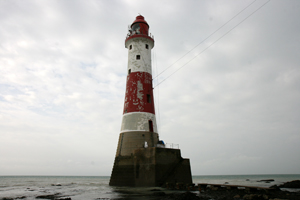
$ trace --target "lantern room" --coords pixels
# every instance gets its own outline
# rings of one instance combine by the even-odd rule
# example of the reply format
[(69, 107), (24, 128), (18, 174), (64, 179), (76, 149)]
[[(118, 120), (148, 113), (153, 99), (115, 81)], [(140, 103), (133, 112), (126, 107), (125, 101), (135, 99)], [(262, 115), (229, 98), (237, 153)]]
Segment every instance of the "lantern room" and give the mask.
[(140, 16), (137, 16), (135, 21), (133, 22), (131, 26), (131, 30), (129, 30), (130, 34), (130, 36), (136, 34), (148, 35), (149, 26), (147, 22), (145, 21), (143, 16), (139, 15)]

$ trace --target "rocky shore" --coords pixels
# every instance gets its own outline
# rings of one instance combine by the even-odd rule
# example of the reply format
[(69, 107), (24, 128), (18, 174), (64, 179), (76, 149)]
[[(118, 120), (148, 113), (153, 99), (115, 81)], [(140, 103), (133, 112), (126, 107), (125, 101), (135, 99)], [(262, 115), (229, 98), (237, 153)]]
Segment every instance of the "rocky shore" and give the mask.
[[(118, 191), (123, 195), (113, 200), (127, 199), (162, 200), (300, 200), (300, 191), (296, 192), (289, 192), (280, 188), (289, 188), (300, 189), (300, 180), (294, 180), (296, 181), (287, 182), (281, 185), (274, 185), (269, 188), (251, 187), (246, 188), (240, 187), (215, 187), (219, 185), (215, 183), (215, 186), (209, 185), (200, 191), (194, 191), (172, 190), (156, 189), (149, 191), (148, 195), (142, 194), (134, 194)], [(61, 193), (54, 193), (56, 194), (51, 194), (36, 196), (35, 199), (65, 200), (72, 200), (72, 197), (60, 194)], [(0, 200), (6, 200), (27, 199), (26, 195), (14, 198), (1, 198)], [(107, 199), (108, 198), (102, 198), (100, 197), (94, 200)]]
[(300, 180), (296, 180), (294, 181), (288, 182), (278, 186), (274, 185), (269, 188), (265, 189), (260, 188), (254, 189), (256, 188), (245, 188), (241, 189), (238, 187), (207, 187), (204, 191), (198, 192), (186, 192), (179, 194), (170, 194), (156, 193), (156, 195), (161, 195), (160, 200), (168, 200), (172, 199), (177, 200), (232, 200), (300, 200), (300, 191), (296, 192), (290, 192), (285, 190), (281, 190), (281, 188), (289, 188), (300, 189)]
[(246, 192), (241, 190), (233, 191), (224, 190), (222, 191), (209, 191), (198, 194), (197, 193), (187, 192), (180, 194), (169, 194), (162, 197), (158, 199), (163, 200), (172, 200), (170, 199), (177, 200), (299, 200), (300, 198), (300, 193), (279, 191), (273, 191), (268, 193), (262, 192), (264, 191), (256, 192)]

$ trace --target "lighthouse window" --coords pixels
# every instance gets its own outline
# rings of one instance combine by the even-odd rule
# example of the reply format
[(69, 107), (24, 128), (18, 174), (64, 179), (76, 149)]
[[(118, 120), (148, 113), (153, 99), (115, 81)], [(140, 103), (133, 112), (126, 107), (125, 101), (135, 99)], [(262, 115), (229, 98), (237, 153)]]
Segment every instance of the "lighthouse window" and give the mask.
[(140, 60), (140, 55), (136, 55), (136, 60)]
[(149, 94), (147, 94), (147, 102), (150, 103), (151, 103), (151, 95)]
[(137, 34), (141, 33), (140, 32), (140, 27), (139, 23), (137, 23), (132, 26), (132, 31), (136, 33)]
[(146, 49), (150, 48), (149, 47), (148, 44), (145, 45)]
[(129, 75), (131, 73), (131, 69), (129, 69), (128, 72)]
[(132, 45), (130, 45), (129, 48), (130, 51), (132, 49)]

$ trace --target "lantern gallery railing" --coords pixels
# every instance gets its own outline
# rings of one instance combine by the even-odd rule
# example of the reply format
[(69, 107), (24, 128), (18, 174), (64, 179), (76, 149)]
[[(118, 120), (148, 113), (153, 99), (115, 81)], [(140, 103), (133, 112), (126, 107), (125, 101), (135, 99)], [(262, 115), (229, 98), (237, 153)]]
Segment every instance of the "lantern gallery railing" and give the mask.
[[(125, 40), (129, 37), (133, 35), (143, 35), (145, 34), (133, 33), (128, 33)], [(149, 35), (149, 37), (153, 39), (154, 41), (154, 34), (153, 36), (150, 32)]]
[(165, 144), (165, 148), (178, 149), (179, 149), (179, 144), (167, 143)]

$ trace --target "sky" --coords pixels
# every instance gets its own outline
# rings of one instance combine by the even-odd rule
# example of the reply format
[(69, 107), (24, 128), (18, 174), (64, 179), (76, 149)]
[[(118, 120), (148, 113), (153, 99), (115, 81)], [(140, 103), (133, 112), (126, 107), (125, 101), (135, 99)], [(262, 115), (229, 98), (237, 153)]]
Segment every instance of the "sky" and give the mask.
[(272, 174), (300, 174), (300, 20), (300, 0), (243, 0), (201, 0), (173, 1), (117, 0), (104, 1), (98, 0), (47, 0), (43, 1), (35, 0), (0, 0), (0, 175), (67, 175), (90, 176), (110, 176), (114, 161), (121, 124), (126, 82), (128, 53), (125, 47), (125, 38), (128, 32), (128, 27), (140, 13), (150, 25), (150, 32), (154, 36), (155, 46), (152, 50), (152, 61), (155, 107), (160, 139), (169, 144), (179, 144), (183, 158), (189, 158), (193, 175)]

